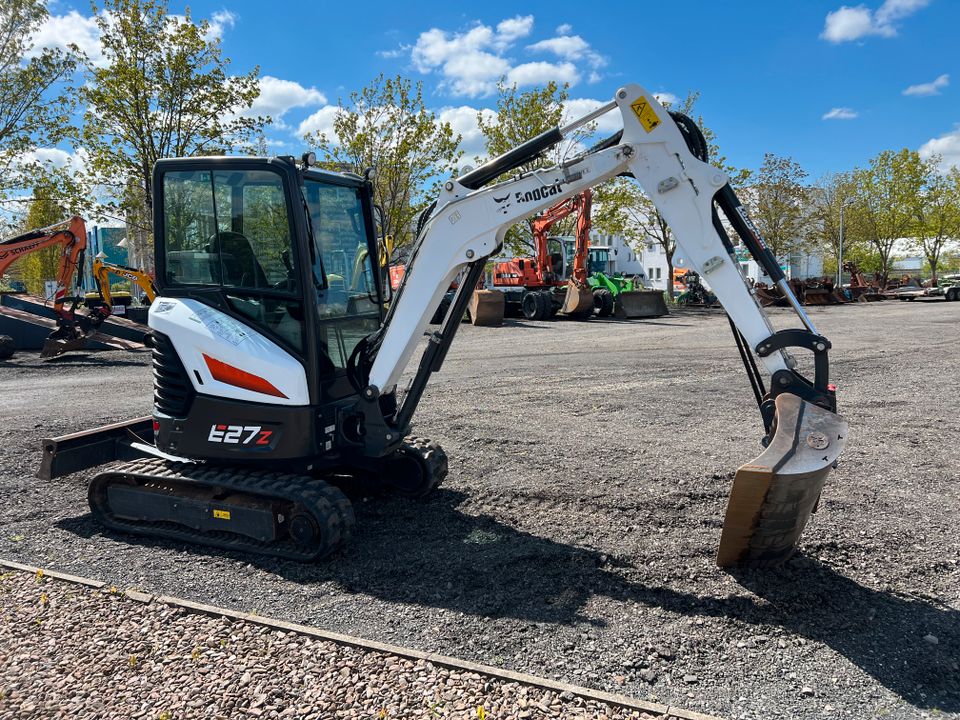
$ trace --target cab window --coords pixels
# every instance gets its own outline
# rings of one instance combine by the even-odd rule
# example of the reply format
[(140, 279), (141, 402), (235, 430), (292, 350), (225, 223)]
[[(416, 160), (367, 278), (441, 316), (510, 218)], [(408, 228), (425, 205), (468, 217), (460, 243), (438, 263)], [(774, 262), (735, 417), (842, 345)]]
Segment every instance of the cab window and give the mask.
[(302, 350), (302, 308), (295, 270), (291, 227), (283, 181), (279, 174), (269, 170), (227, 170), (170, 171), (163, 175), (164, 231), (164, 282), (166, 286), (220, 286), (232, 309)]

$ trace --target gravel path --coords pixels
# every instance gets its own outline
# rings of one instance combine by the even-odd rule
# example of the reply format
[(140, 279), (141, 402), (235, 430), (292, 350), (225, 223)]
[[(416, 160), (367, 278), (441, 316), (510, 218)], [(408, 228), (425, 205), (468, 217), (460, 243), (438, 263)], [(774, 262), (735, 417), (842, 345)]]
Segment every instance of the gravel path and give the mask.
[(0, 718), (33, 718), (182, 720), (189, 718), (287, 718), (298, 720), (337, 718), (440, 718), (541, 719), (545, 718), (651, 720), (656, 716), (541, 688), (452, 670), (429, 663), (323, 641), (246, 622), (203, 616), (158, 602), (145, 603), (129, 598), (115, 588), (91, 589), (44, 577), (41, 570), (35, 577), (19, 571), (0, 574)]
[(47, 483), (35, 481), (41, 438), (150, 412), (151, 394), (147, 356), (109, 353), (45, 364), (21, 356), (0, 371), (0, 557), (312, 625), (720, 715), (747, 718), (960, 717), (960, 448), (958, 428), (960, 303), (885, 303), (810, 310), (817, 325), (834, 344), (831, 362), (842, 411), (851, 423), (850, 441), (794, 560), (779, 571), (729, 574), (713, 562), (733, 470), (759, 453), (760, 421), (724, 318), (713, 312), (688, 312), (649, 322), (515, 322), (503, 328), (464, 327), (417, 413), (417, 433), (439, 440), (451, 457), (451, 478), (425, 502), (355, 497), (359, 525), (350, 548), (324, 564), (300, 565), (103, 533), (87, 514), (85, 474)]

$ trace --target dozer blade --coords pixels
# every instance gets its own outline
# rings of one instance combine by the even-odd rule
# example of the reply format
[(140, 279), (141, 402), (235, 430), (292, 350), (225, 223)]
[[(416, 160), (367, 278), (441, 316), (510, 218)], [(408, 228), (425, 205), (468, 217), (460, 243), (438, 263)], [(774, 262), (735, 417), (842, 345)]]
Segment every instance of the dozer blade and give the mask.
[(798, 540), (817, 503), (826, 478), (844, 447), (848, 426), (841, 416), (785, 392), (776, 398), (775, 434), (768, 446), (760, 456), (737, 470), (726, 512), (717, 559), (718, 566), (774, 567), (788, 559), (794, 551)]
[(663, 292), (658, 290), (621, 291), (615, 298), (614, 309), (615, 316), (621, 318), (651, 318), (669, 314), (664, 298)]
[(581, 285), (571, 278), (567, 283), (566, 293), (564, 301), (560, 311), (566, 315), (585, 315), (592, 314), (594, 307), (594, 299), (592, 289), (586, 285)]
[(505, 298), (501, 291), (479, 289), (474, 291), (468, 305), (470, 318), (473, 325), (486, 326), (498, 326), (502, 324), (505, 308)]

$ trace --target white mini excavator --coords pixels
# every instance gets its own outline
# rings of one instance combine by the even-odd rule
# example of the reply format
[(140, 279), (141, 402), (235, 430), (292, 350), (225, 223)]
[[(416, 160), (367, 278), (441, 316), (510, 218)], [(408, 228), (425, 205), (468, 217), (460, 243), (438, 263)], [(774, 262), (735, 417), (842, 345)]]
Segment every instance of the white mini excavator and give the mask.
[[(617, 175), (633, 176), (667, 220), (690, 267), (707, 280), (726, 311), (762, 417), (764, 452), (736, 473), (720, 541), (719, 565), (773, 566), (789, 558), (843, 447), (848, 426), (836, 412), (835, 390), (828, 377), (828, 340), (820, 335), (795, 298), (779, 266), (739, 202), (724, 173), (708, 163), (705, 139), (692, 119), (666, 110), (643, 87), (627, 85), (607, 104), (565, 126), (552, 129), (444, 185), (434, 203), (421, 216), (403, 282), (391, 298), (385, 268), (371, 260), (382, 256), (370, 176), (320, 171), (313, 156), (268, 158), (210, 157), (160, 160), (153, 171), (157, 296), (150, 308), (155, 392), (153, 416), (45, 441), (41, 477), (50, 478), (108, 463), (89, 483), (89, 501), (95, 519), (110, 529), (308, 561), (326, 555), (347, 540), (355, 517), (343, 489), (372, 483), (406, 496), (422, 496), (447, 475), (447, 457), (436, 443), (409, 436), (412, 418), (431, 375), (440, 369), (487, 259), (497, 253), (509, 226)], [(720, 213), (795, 309), (800, 327), (775, 331), (744, 278)], [(622, 116), (623, 131), (560, 164), (524, 173), (515, 170), (608, 111)], [(445, 293), (461, 271), (458, 290), (439, 328), (431, 331), (414, 377), (404, 392), (397, 385)], [(798, 372), (796, 352), (812, 352), (812, 379)]]

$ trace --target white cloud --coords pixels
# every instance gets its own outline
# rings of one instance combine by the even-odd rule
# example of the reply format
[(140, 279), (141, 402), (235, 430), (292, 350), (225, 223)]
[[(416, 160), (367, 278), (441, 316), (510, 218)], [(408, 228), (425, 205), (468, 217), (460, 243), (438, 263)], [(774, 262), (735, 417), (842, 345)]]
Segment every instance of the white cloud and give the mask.
[(497, 80), (508, 73), (511, 64), (499, 54), (507, 49), (514, 41), (532, 28), (532, 18), (515, 18), (499, 23), (496, 31), (488, 25), (478, 24), (465, 33), (449, 33), (435, 27), (420, 34), (411, 52), (411, 58), (416, 69), (427, 74), (438, 69), (444, 79), (440, 86), (447, 88), (452, 94), (474, 97), (491, 94), (495, 89)]
[(659, 92), (652, 95), (662, 104), (674, 106), (681, 100), (675, 94), (668, 92)]
[(478, 113), (482, 113), (486, 121), (494, 121), (497, 115), (493, 110), (465, 106), (441, 108), (437, 113), (438, 121), (449, 123), (454, 133), (462, 135), (460, 147), (464, 152), (463, 162), (473, 163), (474, 158), (482, 158), (486, 156), (485, 140), (477, 121)]
[(386, 50), (376, 51), (375, 54), (379, 57), (386, 59), (396, 59), (407, 55), (411, 49), (411, 45), (401, 45), (393, 50)]
[(607, 59), (592, 49), (591, 45), (579, 35), (558, 35), (558, 36), (537, 42), (527, 46), (527, 49), (536, 52), (550, 52), (566, 60), (584, 60), (594, 69), (607, 65)]
[(928, 83), (923, 83), (910, 86), (901, 93), (907, 96), (928, 96), (939, 95), (941, 89), (949, 85), (949, 74), (942, 74), (933, 81)]
[[(96, 16), (85, 16), (74, 9), (63, 15), (49, 15), (40, 26), (31, 38), (33, 47), (28, 56), (37, 55), (42, 48), (57, 48), (65, 50), (71, 45), (76, 45), (90, 60), (93, 65), (101, 67), (106, 64), (100, 40), (100, 32), (97, 22)], [(225, 30), (234, 27), (237, 16), (228, 10), (222, 10), (212, 13), (205, 40), (221, 39)], [(181, 23), (186, 19), (184, 15), (170, 14), (168, 18)]]
[(960, 167), (960, 126), (953, 130), (938, 137), (930, 139), (919, 148), (919, 153), (924, 160), (936, 155), (941, 157), (941, 166), (944, 170), (954, 167)]
[(36, 148), (18, 157), (18, 164), (25, 166), (35, 162), (58, 169), (67, 168), (75, 175), (86, 175), (89, 165), (89, 153), (81, 147), (72, 152), (59, 148)]
[(872, 35), (889, 38), (897, 35), (898, 28), (896, 23), (929, 4), (930, 0), (885, 0), (881, 6), (874, 11), (862, 4), (855, 6), (842, 6), (838, 9), (827, 14), (821, 38), (836, 43), (855, 40)]
[(520, 86), (543, 85), (553, 80), (559, 84), (568, 83), (574, 86), (580, 79), (580, 75), (575, 65), (570, 62), (557, 63), (541, 62), (529, 62), (511, 68), (507, 74), (507, 83)]
[(233, 12), (225, 10), (215, 11), (210, 17), (208, 30), (206, 36), (206, 40), (222, 38), (225, 30), (233, 28), (235, 24), (237, 17)]
[(33, 48), (30, 54), (37, 54), (42, 48), (57, 48), (65, 50), (71, 45), (75, 45), (96, 65), (104, 65), (104, 60), (100, 40), (100, 32), (95, 18), (82, 15), (73, 9), (65, 15), (49, 15), (32, 37)]
[(534, 61), (517, 63), (504, 55), (520, 39), (529, 35), (534, 27), (534, 16), (523, 16), (503, 20), (494, 27), (480, 23), (463, 32), (450, 32), (437, 28), (432, 28), (420, 34), (410, 54), (415, 69), (424, 73), (438, 72), (443, 77), (439, 87), (455, 95), (478, 97), (490, 95), (496, 90), (496, 83), (502, 76), (509, 83), (520, 86), (541, 85), (551, 81), (574, 84), (580, 81), (581, 73), (573, 61), (585, 61), (594, 71), (591, 75), (595, 81), (600, 78), (594, 70), (606, 64), (605, 59), (591, 49), (589, 44), (578, 36), (561, 36), (530, 45), (527, 49), (536, 52), (551, 52), (559, 57), (561, 62)]
[(528, 36), (532, 30), (534, 23), (534, 18), (531, 14), (527, 16), (519, 16), (501, 21), (497, 26), (497, 33), (499, 41), (503, 43), (510, 43), (517, 39)]
[(549, 51), (561, 57), (569, 59), (578, 59), (584, 55), (584, 53), (590, 49), (590, 45), (578, 35), (562, 35), (529, 45), (527, 49), (535, 51)]
[(850, 108), (842, 107), (836, 107), (838, 108), (833, 108), (822, 116), (822, 120), (850, 120), (858, 118), (858, 112)]
[(301, 137), (317, 132), (324, 133), (332, 142), (337, 142), (337, 139), (333, 124), (340, 108), (335, 105), (328, 105), (321, 108), (302, 121), (297, 128), (297, 135)]
[(558, 26), (555, 30), (557, 35), (569, 35), (572, 31), (573, 27), (570, 23), (565, 23)]
[(269, 115), (276, 121), (292, 108), (324, 105), (328, 101), (322, 92), (313, 87), (307, 88), (294, 81), (277, 78), (266, 74), (260, 80), (260, 86), (261, 94), (254, 102), (251, 108), (242, 114), (249, 116)]

